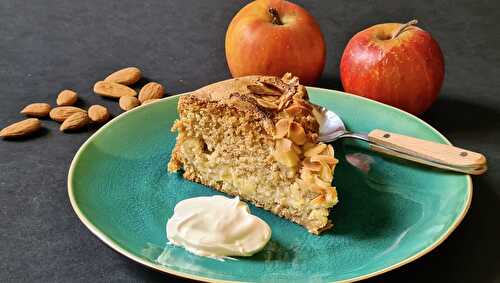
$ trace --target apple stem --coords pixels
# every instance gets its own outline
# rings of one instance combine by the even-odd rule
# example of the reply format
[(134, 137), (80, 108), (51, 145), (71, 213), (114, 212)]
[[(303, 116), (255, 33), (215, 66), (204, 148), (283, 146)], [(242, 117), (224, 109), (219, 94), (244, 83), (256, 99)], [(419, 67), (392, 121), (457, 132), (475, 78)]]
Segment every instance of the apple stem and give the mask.
[(282, 22), (278, 12), (277, 9), (271, 7), (268, 11), (272, 18), (272, 23), (276, 25), (283, 25), (283, 22)]
[(416, 25), (418, 22), (417, 18), (412, 20), (402, 25), (401, 26), (397, 31), (392, 37), (391, 39), (393, 39), (397, 37), (407, 29), (408, 27)]

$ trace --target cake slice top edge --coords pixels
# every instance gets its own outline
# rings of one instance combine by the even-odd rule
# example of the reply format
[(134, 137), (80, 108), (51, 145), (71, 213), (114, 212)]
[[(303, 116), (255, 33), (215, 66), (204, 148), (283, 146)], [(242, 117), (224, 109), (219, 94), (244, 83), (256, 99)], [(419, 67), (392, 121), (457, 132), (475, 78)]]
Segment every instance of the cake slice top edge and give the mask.
[[(182, 98), (179, 104), (179, 111), (184, 99), (188, 100), (193, 99), (210, 103), (216, 102), (229, 107), (233, 107), (241, 111), (253, 116), (261, 121), (267, 133), (273, 136), (276, 134), (274, 125), (281, 119), (287, 117), (294, 116), (306, 131), (312, 133), (317, 134), (319, 127), (317, 120), (314, 116), (314, 107), (309, 101), (308, 95), (304, 86), (300, 84), (298, 78), (287, 72), (282, 78), (271, 76), (264, 76), (256, 75), (240, 77), (217, 82), (206, 86), (199, 89)], [(315, 136), (312, 141), (315, 142)]]

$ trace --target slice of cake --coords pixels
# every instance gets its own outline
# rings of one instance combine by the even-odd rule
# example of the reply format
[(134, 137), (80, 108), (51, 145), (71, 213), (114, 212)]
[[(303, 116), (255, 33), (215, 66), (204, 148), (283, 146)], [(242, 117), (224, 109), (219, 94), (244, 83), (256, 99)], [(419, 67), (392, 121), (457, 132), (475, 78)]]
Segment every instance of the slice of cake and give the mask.
[(328, 218), (330, 208), (338, 202), (336, 189), (332, 187), (333, 171), (337, 162), (332, 146), (317, 142), (319, 125), (315, 116), (318, 112), (309, 102), (305, 87), (299, 84), (298, 78), (288, 74), (282, 78), (263, 76), (250, 76), (227, 80), (204, 87), (188, 95), (180, 97), (178, 105), (179, 118), (171, 129), (179, 132), (168, 168), (171, 173), (184, 169), (184, 178), (203, 184), (230, 195), (237, 196), (269, 211), (304, 226), (311, 233), (317, 234), (333, 226)]

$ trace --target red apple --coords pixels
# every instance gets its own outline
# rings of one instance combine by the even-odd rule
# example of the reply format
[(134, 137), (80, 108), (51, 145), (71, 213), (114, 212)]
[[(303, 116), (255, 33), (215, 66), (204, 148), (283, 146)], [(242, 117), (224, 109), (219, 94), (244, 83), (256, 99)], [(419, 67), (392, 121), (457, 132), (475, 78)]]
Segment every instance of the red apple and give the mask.
[(375, 25), (356, 34), (348, 43), (343, 53), (340, 65), (341, 80), (345, 91), (379, 101), (407, 111), (414, 114), (419, 114), (428, 109), (438, 96), (444, 77), (444, 59), (438, 43), (433, 39), (429, 33), (415, 26), (416, 20), (406, 24), (390, 23)]
[(249, 75), (269, 75), (280, 76), (287, 72), (297, 75), (303, 84), (314, 84), (320, 77), (324, 68), (326, 52), (324, 39), (319, 26), (311, 15), (301, 7), (288, 1), (276, 0), (258, 0), (250, 3), (240, 10), (232, 20), (227, 30), (225, 44), (226, 58), (231, 73), (233, 77)]

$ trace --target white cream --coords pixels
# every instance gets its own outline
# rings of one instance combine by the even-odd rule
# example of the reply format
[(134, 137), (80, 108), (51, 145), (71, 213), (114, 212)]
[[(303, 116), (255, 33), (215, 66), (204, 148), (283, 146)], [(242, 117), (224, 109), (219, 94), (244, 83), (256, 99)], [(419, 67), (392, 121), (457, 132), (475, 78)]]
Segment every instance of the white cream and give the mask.
[(222, 258), (232, 256), (249, 256), (261, 250), (269, 240), (271, 236), (271, 230), (268, 224), (259, 218), (251, 214), (249, 209), (246, 203), (240, 201), (238, 197), (232, 199), (222, 196), (213, 196), (209, 197), (197, 197), (184, 200), (178, 203), (174, 209), (174, 215), (168, 220), (166, 228), (168, 241), (173, 244), (184, 247), (188, 251), (197, 255), (218, 258)]

